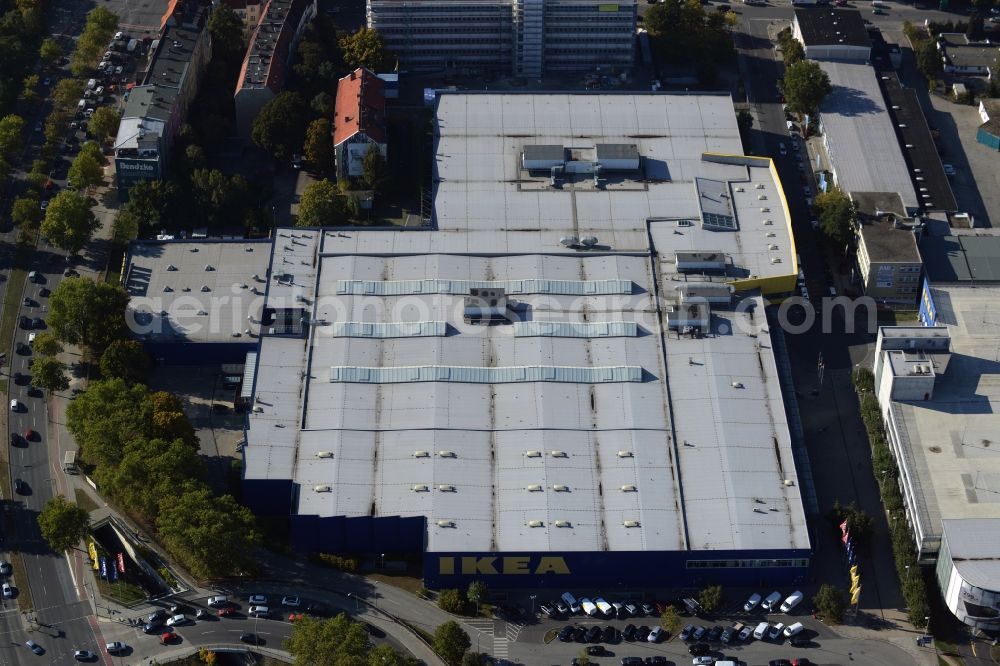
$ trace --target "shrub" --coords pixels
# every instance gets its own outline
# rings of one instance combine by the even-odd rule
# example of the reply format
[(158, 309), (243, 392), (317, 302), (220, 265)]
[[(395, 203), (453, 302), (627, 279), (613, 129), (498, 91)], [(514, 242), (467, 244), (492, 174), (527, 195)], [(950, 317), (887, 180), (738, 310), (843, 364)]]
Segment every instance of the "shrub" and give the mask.
[(313, 553), (309, 558), (315, 563), (322, 564), (329, 567), (350, 573), (355, 573), (359, 571), (360, 567), (360, 562), (358, 558), (327, 553)]
[(455, 614), (464, 614), (466, 610), (467, 601), (464, 595), (458, 589), (444, 589), (439, 592), (437, 600), (437, 605), (444, 611)]

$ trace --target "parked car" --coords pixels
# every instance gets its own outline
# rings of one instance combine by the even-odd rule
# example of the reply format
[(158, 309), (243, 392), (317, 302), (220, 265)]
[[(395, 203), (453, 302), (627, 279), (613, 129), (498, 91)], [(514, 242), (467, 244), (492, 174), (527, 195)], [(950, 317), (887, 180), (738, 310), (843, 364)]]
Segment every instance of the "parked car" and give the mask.
[(603, 646), (599, 645), (591, 645), (586, 648), (586, 654), (589, 656), (600, 656), (604, 654), (606, 650)]
[(782, 597), (779, 592), (775, 591), (770, 594), (762, 601), (761, 605), (763, 609), (769, 612), (773, 610), (776, 605), (781, 601)]
[(693, 666), (710, 666), (715, 663), (715, 659), (710, 656), (697, 656), (692, 661)]
[(653, 604), (647, 602), (641, 604), (641, 609), (644, 614), (651, 616), (657, 614), (656, 609)]
[(665, 633), (661, 626), (656, 626), (650, 631), (648, 636), (647, 641), (651, 643), (657, 643), (663, 638)]
[(217, 612), (218, 617), (227, 617), (231, 616), (235, 613), (235, 609), (231, 607), (222, 607)]
[(567, 625), (560, 630), (557, 635), (558, 640), (562, 642), (569, 642), (573, 639), (574, 627), (570, 625)]
[(694, 631), (692, 635), (693, 640), (700, 641), (704, 637), (707, 632), (707, 628), (703, 626), (698, 626)]
[(258, 594), (253, 594), (248, 597), (248, 602), (252, 605), (262, 605), (267, 603), (267, 596)]
[(780, 611), (783, 613), (788, 613), (796, 607), (802, 600), (804, 595), (801, 591), (797, 591), (787, 597), (780, 607)]
[(745, 625), (739, 633), (738, 638), (742, 641), (747, 641), (753, 633), (754, 629), (752, 625)]
[(76, 650), (73, 654), (75, 661), (87, 662), (96, 661), (98, 657), (96, 654), (87, 650)]
[(106, 643), (105, 648), (108, 653), (113, 655), (121, 653), (127, 650), (128, 646), (124, 643), (119, 641), (114, 642)]
[(281, 604), (286, 607), (297, 608), (302, 604), (298, 596), (283, 596)]
[(710, 646), (706, 643), (695, 643), (690, 645), (688, 649), (689, 654), (695, 656), (699, 656), (707, 654), (710, 650)]
[(618, 641), (619, 635), (618, 630), (614, 627), (609, 625), (602, 630), (601, 641), (605, 643), (613, 643)]
[(724, 628), (718, 625), (714, 625), (708, 632), (706, 636), (706, 640), (710, 642), (718, 642), (723, 634)]
[(729, 644), (733, 638), (737, 636), (742, 628), (742, 624), (737, 624), (726, 628), (721, 632), (720, 641), (725, 644)]
[(762, 598), (760, 594), (754, 593), (748, 599), (743, 608), (745, 612), (752, 612), (760, 603)]
[(188, 618), (182, 614), (172, 615), (167, 621), (166, 626), (171, 627), (185, 624), (188, 622)]
[(780, 640), (782, 632), (786, 626), (783, 623), (779, 622), (770, 628), (767, 635), (767, 639), (772, 641), (776, 640)]
[(221, 608), (226, 606), (229, 604), (228, 597), (219, 595), (221, 596), (217, 596), (209, 597), (206, 602), (209, 607), (217, 608)]
[(810, 638), (803, 633), (800, 632), (790, 637), (789, 643), (792, 647), (799, 648), (803, 648), (808, 647), (812, 644)]
[(633, 641), (635, 638), (635, 633), (636, 629), (635, 625), (631, 624), (627, 624), (622, 631), (622, 638), (627, 641)]
[(14, 595), (12, 586), (8, 583), (2, 583), (2, 594), (4, 598), (13, 598)]
[(644, 625), (637, 628), (635, 636), (637, 641), (647, 641), (650, 633), (650, 628)]
[(695, 629), (694, 625), (688, 624), (680, 633), (680, 637), (682, 641), (686, 641), (690, 639)]
[(25, 644), (33, 653), (40, 656), (46, 651), (39, 645), (32, 640), (28, 640)]
[(783, 632), (784, 636), (789, 638), (801, 633), (804, 628), (801, 622), (797, 622), (785, 628)]
[(597, 624), (588, 629), (585, 635), (585, 642), (590, 643), (595, 642), (599, 640), (601, 636), (601, 628)]
[(9, 576), (12, 572), (12, 567), (9, 561), (2, 561), (0, 564), (0, 575)]

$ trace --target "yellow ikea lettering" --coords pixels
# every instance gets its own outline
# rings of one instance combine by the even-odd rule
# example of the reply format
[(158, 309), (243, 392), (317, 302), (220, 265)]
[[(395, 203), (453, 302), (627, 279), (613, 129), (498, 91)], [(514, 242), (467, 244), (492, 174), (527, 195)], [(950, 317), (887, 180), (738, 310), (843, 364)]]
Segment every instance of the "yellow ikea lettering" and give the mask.
[(541, 557), (535, 572), (537, 574), (549, 573), (564, 574), (570, 574), (570, 571), (563, 557), (556, 557)]
[(515, 574), (520, 575), (531, 573), (529, 565), (529, 557), (526, 556), (522, 557), (503, 557), (503, 573), (507, 575)]
[(439, 574), (444, 575), (451, 575), (455, 574), (455, 562), (453, 557), (439, 557)]
[(493, 564), (497, 558), (493, 557), (462, 557), (462, 575), (497, 575), (498, 572)]

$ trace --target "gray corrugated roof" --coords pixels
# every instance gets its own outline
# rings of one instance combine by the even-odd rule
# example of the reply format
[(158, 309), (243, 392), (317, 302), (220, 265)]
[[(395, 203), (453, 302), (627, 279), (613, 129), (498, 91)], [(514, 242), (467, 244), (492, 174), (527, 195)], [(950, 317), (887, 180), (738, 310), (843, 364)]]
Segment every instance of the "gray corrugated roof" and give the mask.
[(337, 294), (370, 295), (384, 296), (418, 294), (467, 294), (471, 288), (502, 288), (509, 294), (602, 295), (609, 294), (630, 294), (632, 290), (632, 282), (628, 280), (592, 280), (582, 281), (530, 279), (495, 281), (452, 280), (443, 279), (426, 279), (420, 280), (385, 281), (363, 280), (339, 280), (336, 287)]
[(424, 321), (420, 322), (391, 322), (379, 323), (357, 322), (339, 322), (332, 325), (329, 334), (333, 337), (397, 338), (402, 337), (439, 337), (447, 334), (447, 323), (443, 321)]
[(381, 384), (419, 382), (441, 382), (491, 384), (526, 382), (596, 383), (611, 382), (642, 382), (642, 368), (637, 366), (586, 367), (534, 366), (486, 367), (452, 366), (420, 366), (374, 367), (335, 366), (330, 368), (330, 382), (339, 382)]
[(564, 159), (564, 147), (561, 145), (525, 145), (523, 149), (524, 160), (560, 160)]
[(639, 159), (639, 153), (636, 144), (620, 143), (598, 143), (596, 146), (596, 156), (598, 160), (607, 159)]
[(979, 519), (942, 519), (942, 531), (948, 543), (950, 553), (956, 569), (965, 581), (974, 586), (991, 591), (1000, 590), (1000, 517)]
[(561, 322), (529, 321), (529, 322), (514, 322), (514, 336), (519, 337), (531, 337), (535, 336), (552, 337), (572, 337), (585, 338), (608, 337), (635, 337), (638, 333), (638, 325), (634, 322), (616, 321), (587, 323), (581, 322)]

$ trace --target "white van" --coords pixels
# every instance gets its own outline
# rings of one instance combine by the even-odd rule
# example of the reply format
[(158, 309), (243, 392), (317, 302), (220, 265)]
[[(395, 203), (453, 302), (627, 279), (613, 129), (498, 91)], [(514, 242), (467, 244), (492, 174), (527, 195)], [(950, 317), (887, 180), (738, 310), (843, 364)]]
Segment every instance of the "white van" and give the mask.
[(766, 634), (770, 626), (768, 622), (763, 621), (758, 624), (753, 633), (754, 638), (757, 640), (762, 640)]
[(228, 605), (228, 597), (224, 596), (214, 596), (207, 599), (207, 606), (216, 608), (223, 607)]
[(597, 614), (598, 610), (597, 606), (588, 598), (581, 598), (580, 605), (584, 613), (590, 616), (594, 616)]
[(248, 614), (253, 617), (267, 617), (269, 614), (269, 608), (266, 606), (250, 606)]
[(561, 597), (562, 600), (567, 606), (572, 614), (577, 614), (581, 611), (581, 607), (573, 595), (568, 592), (564, 592)]
[(764, 600), (761, 604), (762, 608), (768, 611), (772, 611), (775, 606), (781, 601), (782, 597), (778, 591), (773, 592), (767, 597)]
[(600, 613), (607, 617), (613, 617), (613, 609), (611, 605), (606, 602), (603, 598), (598, 598), (594, 600), (595, 604)]
[(780, 608), (781, 613), (788, 613), (798, 605), (803, 600), (803, 594), (801, 591), (797, 591), (785, 599)]
[(797, 622), (785, 628), (783, 633), (785, 637), (789, 638), (801, 632), (804, 628), (801, 622)]

